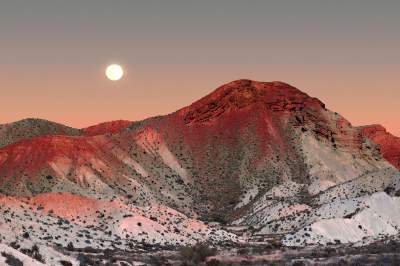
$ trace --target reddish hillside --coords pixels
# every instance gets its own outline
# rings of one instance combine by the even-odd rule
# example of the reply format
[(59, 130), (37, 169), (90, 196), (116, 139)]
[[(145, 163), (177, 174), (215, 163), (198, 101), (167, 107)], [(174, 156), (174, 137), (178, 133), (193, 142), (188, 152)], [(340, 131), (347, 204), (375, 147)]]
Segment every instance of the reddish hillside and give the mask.
[(82, 129), (84, 133), (86, 136), (90, 136), (106, 134), (113, 134), (117, 133), (131, 125), (133, 123), (132, 121), (122, 120), (118, 120), (114, 121), (106, 122), (92, 126)]
[[(7, 194), (20, 195), (39, 194), (46, 191), (62, 191), (103, 198), (121, 197), (136, 203), (160, 202), (188, 214), (206, 215), (212, 219), (226, 219), (220, 216), (229, 216), (234, 212), (241, 213), (236, 206), (246, 206), (269, 189), (288, 180), (310, 186), (309, 193), (316, 193), (343, 180), (348, 180), (369, 171), (385, 167), (387, 163), (374, 156), (374, 147), (365, 148), (364, 138), (360, 132), (341, 116), (327, 110), (322, 102), (285, 83), (279, 82), (261, 82), (246, 80), (238, 80), (222, 86), (207, 96), (189, 106), (169, 115), (149, 119), (135, 123), (120, 121), (102, 124), (84, 130), (88, 136), (73, 137), (61, 136), (48, 136), (20, 142), (0, 149), (0, 189)], [(99, 136), (91, 136), (104, 133), (116, 133)]]
[[(388, 162), (399, 167), (400, 141), (379, 126), (354, 127), (343, 117), (326, 109), (322, 102), (285, 83), (238, 80), (224, 85), (200, 100), (171, 114), (132, 123), (128, 121), (114, 121), (79, 130), (70, 130), (47, 121), (34, 120), (18, 125), (11, 131), (0, 128), (0, 138), (6, 145), (0, 148), (0, 223), (3, 244), (25, 247), (26, 243), (68, 249), (76, 258), (79, 250), (102, 259), (109, 256), (109, 250), (126, 251), (136, 255), (137, 247), (153, 252), (152, 245), (173, 247), (201, 242), (220, 243), (232, 247), (233, 242), (254, 241), (272, 238), (277, 245), (279, 239), (287, 246), (351, 243), (357, 241), (366, 243), (377, 238), (381, 244), (383, 235), (398, 235), (400, 226), (398, 199), (390, 196), (400, 195), (400, 172)], [(245, 237), (241, 238), (222, 230), (225, 224)], [(199, 220), (223, 224), (204, 223)], [(47, 261), (50, 266), (58, 264)], [(101, 249), (107, 249), (102, 256)]]
[(383, 126), (379, 125), (373, 125), (361, 127), (362, 132), (369, 138), (376, 143), (380, 145), (382, 156), (397, 168), (400, 169), (400, 138), (394, 136), (388, 132), (386, 130)]
[[(0, 185), (3, 191), (7, 191), (7, 194), (16, 195), (34, 195), (42, 192), (51, 191), (55, 188), (77, 193), (80, 188), (85, 188), (100, 189), (100, 193), (107, 188), (106, 181), (113, 182), (116, 180), (103, 180), (102, 182), (103, 177), (118, 176), (122, 175), (121, 171), (122, 163), (110, 151), (108, 148), (110, 140), (103, 136), (87, 137), (79, 136), (75, 137), (67, 136), (53, 136), (47, 135), (15, 143), (0, 149)], [(126, 183), (121, 182), (121, 187)]]

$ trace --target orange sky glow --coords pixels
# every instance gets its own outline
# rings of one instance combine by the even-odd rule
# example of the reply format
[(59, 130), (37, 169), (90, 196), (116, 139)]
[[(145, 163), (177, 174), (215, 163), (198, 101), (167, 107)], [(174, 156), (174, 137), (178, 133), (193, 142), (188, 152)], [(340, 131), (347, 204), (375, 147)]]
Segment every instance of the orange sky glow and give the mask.
[[(18, 1), (0, 5), (0, 29), (2, 44), (0, 50), (0, 82), (1, 102), (0, 123), (6, 123), (29, 117), (43, 118), (79, 128), (110, 120), (125, 119), (134, 121), (157, 115), (170, 113), (195, 101), (226, 82), (243, 78), (265, 81), (284, 81), (323, 101), (328, 108), (341, 114), (354, 125), (381, 124), (394, 134), (400, 136), (400, 77), (398, 73), (400, 66), (400, 37), (396, 33), (400, 25), (400, 18), (397, 13), (399, 5), (393, 2), (384, 6), (369, 1), (360, 7), (355, 1), (344, 1), (342, 5), (323, 4), (319, 1), (305, 1), (295, 4), (289, 1), (255, 1), (247, 5), (240, 1), (171, 1), (168, 6), (162, 1), (137, 2), (119, 1), (113, 4), (102, 0), (89, 5), (76, 0), (55, 4), (50, 1), (45, 5), (31, 3), (22, 5)], [(105, 79), (104, 70), (109, 63), (120, 63), (127, 74), (117, 83)]]

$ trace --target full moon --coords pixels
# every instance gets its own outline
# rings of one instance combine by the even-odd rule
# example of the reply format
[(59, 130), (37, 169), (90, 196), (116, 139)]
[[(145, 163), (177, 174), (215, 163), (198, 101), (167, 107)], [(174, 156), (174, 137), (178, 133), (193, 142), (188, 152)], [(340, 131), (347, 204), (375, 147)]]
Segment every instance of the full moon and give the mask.
[(108, 79), (112, 81), (116, 81), (121, 79), (123, 77), (124, 73), (123, 69), (120, 65), (116, 64), (112, 64), (107, 67), (105, 73)]

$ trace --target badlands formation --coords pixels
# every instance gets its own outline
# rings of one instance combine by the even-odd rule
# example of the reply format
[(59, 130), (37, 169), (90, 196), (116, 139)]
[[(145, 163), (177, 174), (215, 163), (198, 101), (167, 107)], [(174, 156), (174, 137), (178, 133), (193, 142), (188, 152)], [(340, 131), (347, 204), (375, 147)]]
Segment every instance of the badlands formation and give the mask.
[[(197, 265), (204, 263), (242, 263), (241, 249), (248, 247), (259, 247), (260, 260), (281, 263), (295, 263), (297, 259), (288, 250), (321, 250), (332, 245), (350, 250), (390, 241), (397, 243), (400, 227), (400, 139), (392, 135), (379, 125), (356, 127), (337, 113), (328, 110), (322, 102), (283, 82), (260, 82), (248, 80), (237, 80), (222, 86), (200, 100), (169, 115), (150, 118), (142, 121), (117, 121), (104, 123), (84, 129), (76, 129), (41, 119), (28, 119), (0, 126), (0, 263), (14, 265), (164, 265), (172, 264)], [(209, 247), (201, 247), (214, 257), (203, 262), (180, 259), (172, 255), (161, 263), (159, 258), (168, 251), (174, 254), (183, 247), (192, 252), (199, 243), (208, 243)], [(248, 263), (259, 263), (255, 254), (253, 260), (247, 255)], [(280, 254), (271, 253), (271, 247), (280, 250)], [(224, 256), (228, 249), (234, 253)]]

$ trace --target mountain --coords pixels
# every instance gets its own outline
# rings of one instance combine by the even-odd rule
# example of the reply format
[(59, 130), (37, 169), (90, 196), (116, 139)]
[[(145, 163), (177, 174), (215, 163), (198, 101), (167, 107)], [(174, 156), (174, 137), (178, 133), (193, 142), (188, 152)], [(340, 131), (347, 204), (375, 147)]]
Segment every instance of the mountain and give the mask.
[[(327, 109), (322, 102), (283, 82), (262, 82), (247, 80), (237, 80), (224, 85), (198, 101), (171, 114), (134, 122), (126, 121), (109, 122), (79, 130), (65, 128), (61, 126), (33, 126), (35, 134), (30, 133), (30, 125), (18, 126), (16, 131), (0, 130), (3, 145), (0, 149), (0, 190), (4, 195), (5, 207), (14, 202), (13, 216), (3, 215), (3, 224), (13, 217), (27, 215), (37, 222), (37, 228), (46, 219), (57, 224), (53, 216), (69, 222), (72, 231), (89, 230), (89, 235), (99, 235), (90, 241), (90, 245), (101, 248), (102, 239), (107, 239), (105, 247), (133, 248), (142, 243), (163, 245), (201, 241), (225, 242), (246, 242), (259, 235), (279, 235), (285, 245), (292, 246), (319, 244), (356, 242), (368, 238), (374, 239), (381, 235), (397, 235), (397, 227), (387, 225), (398, 216), (382, 215), (383, 206), (394, 206), (400, 191), (399, 156), (399, 139), (376, 127), (355, 127), (340, 115)], [(65, 247), (70, 241), (82, 247), (89, 244), (84, 242), (76, 243), (71, 236), (62, 241), (40, 239), (42, 231), (36, 230), (35, 240), (46, 246), (49, 241)], [(223, 225), (249, 228), (244, 238), (228, 232), (225, 226), (213, 227), (213, 221)], [(337, 228), (331, 225), (332, 221), (344, 223), (351, 218), (353, 226)], [(138, 237), (138, 223), (145, 227), (150, 237)], [(371, 219), (381, 215), (380, 228), (371, 229)], [(10, 226), (4, 234), (19, 237)], [(202, 228), (200, 233), (194, 235), (193, 228)], [(356, 232), (354, 237), (348, 237), (349, 232)], [(112, 235), (100, 234), (98, 230)], [(110, 215), (110, 208), (116, 213)], [(185, 224), (177, 227), (174, 223)]]

